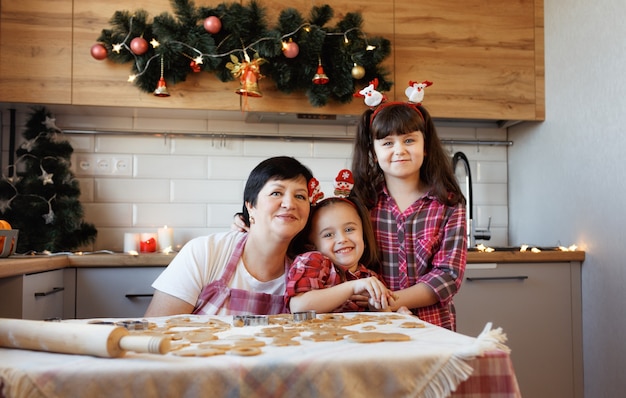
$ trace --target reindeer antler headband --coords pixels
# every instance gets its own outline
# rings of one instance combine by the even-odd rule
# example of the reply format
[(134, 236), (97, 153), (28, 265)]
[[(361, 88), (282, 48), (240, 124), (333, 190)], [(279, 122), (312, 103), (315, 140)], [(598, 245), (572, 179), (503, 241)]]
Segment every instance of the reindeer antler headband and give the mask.
[(373, 79), (368, 86), (358, 92), (358, 94), (354, 94), (355, 97), (363, 97), (365, 104), (374, 110), (370, 118), (370, 127), (374, 119), (380, 111), (380, 110), (393, 105), (400, 105), (407, 106), (416, 111), (424, 121), (423, 113), (419, 109), (424, 97), (426, 87), (431, 86), (433, 83), (429, 81), (415, 82), (417, 81), (409, 81), (409, 85), (405, 90), (405, 94), (408, 98), (408, 102), (402, 102), (398, 101), (386, 102), (386, 97), (381, 93), (376, 90), (378, 83), (377, 79)]

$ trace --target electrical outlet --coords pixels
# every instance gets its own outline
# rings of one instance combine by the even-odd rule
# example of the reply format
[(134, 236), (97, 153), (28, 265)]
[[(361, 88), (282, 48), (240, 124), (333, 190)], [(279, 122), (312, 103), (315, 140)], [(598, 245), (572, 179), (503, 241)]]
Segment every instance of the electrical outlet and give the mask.
[(114, 175), (127, 176), (132, 176), (132, 156), (117, 156), (112, 158), (112, 172)]
[(108, 175), (112, 173), (112, 158), (104, 155), (96, 155), (95, 160), (95, 174), (100, 175)]
[(76, 175), (83, 176), (87, 176), (94, 175), (95, 168), (93, 156), (89, 154), (78, 154), (75, 158), (75, 163), (74, 161)]

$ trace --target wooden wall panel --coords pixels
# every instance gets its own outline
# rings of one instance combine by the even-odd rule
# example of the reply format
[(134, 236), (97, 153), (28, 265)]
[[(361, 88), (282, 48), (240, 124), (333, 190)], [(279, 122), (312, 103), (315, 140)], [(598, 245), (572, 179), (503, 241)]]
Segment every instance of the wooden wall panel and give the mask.
[(68, 104), (71, 102), (72, 40), (72, 0), (0, 0), (0, 102), (22, 102)]

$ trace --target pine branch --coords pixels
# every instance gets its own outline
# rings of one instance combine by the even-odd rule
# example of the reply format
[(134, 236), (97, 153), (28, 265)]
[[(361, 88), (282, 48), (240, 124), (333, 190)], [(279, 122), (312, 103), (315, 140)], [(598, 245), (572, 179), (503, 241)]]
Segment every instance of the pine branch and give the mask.
[[(227, 66), (233, 54), (242, 63), (247, 58), (257, 55), (267, 61), (260, 68), (260, 73), (273, 81), (280, 92), (290, 93), (301, 91), (305, 93), (313, 106), (325, 106), (329, 101), (350, 102), (354, 93), (376, 77), (379, 81), (379, 90), (386, 91), (393, 85), (388, 79), (389, 73), (381, 64), (391, 53), (390, 41), (381, 37), (368, 38), (362, 30), (363, 21), (362, 14), (355, 12), (348, 13), (333, 27), (326, 26), (335, 14), (329, 5), (313, 6), (306, 20), (297, 9), (287, 8), (281, 11), (274, 27), (268, 28), (265, 9), (255, 0), (245, 5), (238, 3), (222, 3), (215, 7), (196, 7), (192, 0), (172, 0), (173, 13), (163, 12), (150, 22), (146, 11), (116, 11), (110, 21), (111, 28), (103, 30), (98, 40), (103, 43), (108, 52), (107, 58), (118, 63), (130, 63), (135, 85), (144, 92), (153, 92), (161, 75), (161, 58), (163, 62), (163, 77), (171, 84), (185, 81), (189, 73), (200, 71), (214, 74), (222, 83), (236, 78)], [(141, 35), (148, 41), (157, 40), (159, 47), (150, 46), (147, 52), (140, 55), (132, 54), (128, 47), (131, 40)], [(203, 21), (210, 16), (218, 17), (221, 23), (221, 31), (211, 34), (204, 29)], [(294, 58), (285, 57), (282, 50), (283, 42), (292, 40), (299, 46), (299, 54)], [(328, 84), (318, 85), (311, 82), (320, 61), (329, 80)], [(366, 74), (359, 80), (353, 79), (352, 70), (354, 64), (364, 68)]]

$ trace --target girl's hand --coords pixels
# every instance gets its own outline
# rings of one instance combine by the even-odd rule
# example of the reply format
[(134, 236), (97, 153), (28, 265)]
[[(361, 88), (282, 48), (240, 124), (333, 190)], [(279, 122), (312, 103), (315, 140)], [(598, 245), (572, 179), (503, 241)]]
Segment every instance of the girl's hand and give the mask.
[(390, 306), (390, 299), (392, 298), (392, 294), (378, 278), (374, 277), (368, 277), (370, 278), (359, 279), (354, 281), (353, 289), (354, 295), (351, 297), (361, 306), (376, 310), (388, 310)]

